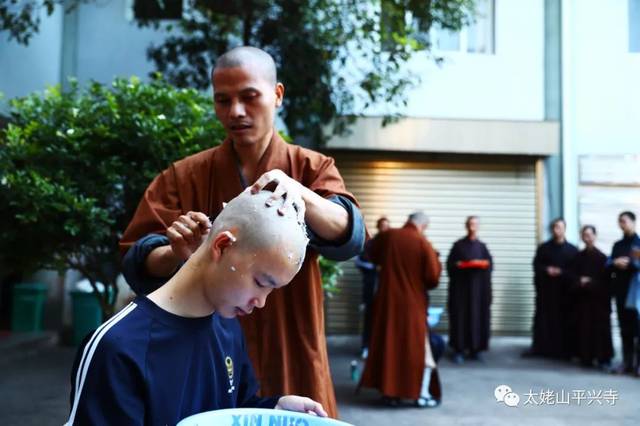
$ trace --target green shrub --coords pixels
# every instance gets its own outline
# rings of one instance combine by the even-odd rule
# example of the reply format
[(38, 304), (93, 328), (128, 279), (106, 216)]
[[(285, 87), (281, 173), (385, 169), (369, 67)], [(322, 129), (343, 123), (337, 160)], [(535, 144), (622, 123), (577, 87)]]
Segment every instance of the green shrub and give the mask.
[[(120, 270), (118, 241), (132, 216), (144, 191), (154, 176), (174, 161), (220, 143), (224, 137), (224, 130), (214, 115), (211, 99), (194, 90), (178, 89), (158, 79), (146, 84), (134, 77), (130, 79), (117, 78), (109, 87), (92, 81), (84, 87), (71, 80), (69, 90), (63, 92), (60, 87), (51, 87), (44, 92), (11, 101), (10, 124), (0, 135), (0, 269), (29, 272), (37, 268), (52, 268), (62, 271), (69, 268), (78, 270), (94, 285), (98, 281), (115, 288), (115, 280)], [(105, 298), (100, 301), (107, 317), (113, 309)]]
[(338, 283), (338, 279), (343, 275), (343, 271), (339, 262), (327, 259), (321, 256), (318, 259), (321, 274), (323, 289), (326, 295), (330, 297), (339, 292)]

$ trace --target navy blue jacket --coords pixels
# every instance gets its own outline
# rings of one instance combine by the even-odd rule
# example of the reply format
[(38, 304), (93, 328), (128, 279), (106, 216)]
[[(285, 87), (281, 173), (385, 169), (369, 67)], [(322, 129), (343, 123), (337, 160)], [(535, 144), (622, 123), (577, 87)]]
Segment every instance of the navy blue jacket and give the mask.
[(260, 398), (256, 396), (258, 385), (246, 352), (242, 331), (237, 320), (223, 318), (216, 314), (199, 318), (185, 318), (170, 313), (160, 308), (144, 296), (139, 296), (129, 305), (100, 327), (78, 352), (72, 374), (71, 409), (68, 425), (172, 425), (193, 414), (216, 409), (243, 407), (274, 408), (279, 398)]
[(614, 295), (624, 300), (626, 297), (630, 282), (637, 268), (633, 262), (631, 262), (628, 269), (624, 270), (620, 270), (613, 265), (613, 259), (624, 256), (630, 257), (632, 249), (635, 247), (640, 248), (640, 237), (636, 234), (629, 236), (625, 236), (614, 244), (610, 258), (607, 264), (609, 273), (611, 277), (612, 289)]

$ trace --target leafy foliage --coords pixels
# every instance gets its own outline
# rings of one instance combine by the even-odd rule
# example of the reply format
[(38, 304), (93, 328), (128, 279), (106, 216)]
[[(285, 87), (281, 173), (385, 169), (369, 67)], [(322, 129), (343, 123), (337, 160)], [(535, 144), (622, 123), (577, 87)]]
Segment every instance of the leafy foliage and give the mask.
[[(64, 92), (58, 87), (11, 101), (10, 125), (0, 133), (0, 244), (0, 268), (29, 270), (44, 267), (62, 270), (69, 268), (77, 269), (94, 284), (98, 281), (114, 287), (120, 264), (118, 240), (133, 214), (144, 191), (154, 176), (174, 161), (217, 144), (224, 138), (224, 131), (214, 116), (210, 99), (191, 89), (178, 89), (158, 79), (146, 84), (135, 78), (117, 79), (109, 87), (93, 82), (83, 89), (72, 80), (69, 91)], [(110, 308), (108, 301), (103, 299), (103, 308), (108, 315)]]
[(9, 34), (9, 40), (15, 39), (19, 44), (28, 45), (30, 38), (39, 31), (42, 16), (51, 16), (56, 8), (65, 5), (65, 11), (69, 12), (78, 6), (82, 0), (0, 0), (0, 31), (7, 31)]
[(323, 289), (328, 296), (331, 296), (339, 291), (338, 284), (338, 279), (344, 274), (339, 262), (327, 259), (320, 255), (318, 259), (320, 269)]
[(217, 56), (238, 45), (251, 45), (263, 48), (275, 58), (279, 71), (279, 79), (286, 85), (283, 118), (292, 137), (319, 143), (325, 139), (324, 128), (331, 123), (333, 133), (343, 133), (354, 120), (353, 112), (375, 105), (386, 105), (391, 118), (398, 106), (407, 104), (407, 90), (420, 80), (410, 72), (407, 63), (416, 52), (429, 50), (428, 31), (434, 23), (443, 28), (457, 30), (469, 21), (473, 13), (473, 0), (229, 0), (225, 1), (189, 0), (190, 6), (177, 24), (168, 24), (163, 27), (170, 34), (162, 44), (150, 47), (147, 53), (159, 70), (173, 83), (182, 87), (208, 88), (210, 81), (210, 72)]

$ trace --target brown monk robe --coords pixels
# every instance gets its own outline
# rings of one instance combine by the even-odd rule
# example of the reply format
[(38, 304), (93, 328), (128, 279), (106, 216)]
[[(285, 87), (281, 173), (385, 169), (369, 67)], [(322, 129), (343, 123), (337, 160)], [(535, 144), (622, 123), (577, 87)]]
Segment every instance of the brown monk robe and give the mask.
[[(402, 228), (392, 229), (377, 236), (370, 244), (370, 260), (380, 266), (379, 281), (379, 288), (373, 303), (373, 317), (369, 353), (359, 386), (377, 388), (385, 397), (417, 400), (422, 397), (421, 390), (425, 368), (427, 334), (426, 319), (428, 304), (427, 290), (436, 288), (442, 268), (436, 252), (422, 234), (427, 225), (428, 220), (423, 213), (418, 213), (424, 220), (409, 220)], [(437, 370), (432, 369), (428, 391), (433, 399), (440, 401), (441, 393)]]
[[(323, 294), (316, 250), (308, 248), (304, 265), (289, 286), (272, 292), (264, 308), (255, 310), (253, 314), (240, 319), (245, 335), (250, 356), (263, 394), (297, 394), (307, 396), (323, 404), (330, 416), (336, 417), (337, 410), (332, 381), (330, 374), (324, 329)], [(123, 255), (139, 238), (153, 233), (164, 235), (167, 227), (181, 215), (189, 211), (199, 211), (215, 218), (226, 203), (243, 191), (244, 187), (231, 141), (226, 139), (221, 146), (207, 150), (177, 162), (158, 176), (150, 185), (121, 241)], [(274, 130), (274, 135), (258, 166), (257, 176), (273, 169), (279, 169), (313, 191), (325, 198), (335, 195), (343, 196), (355, 202), (353, 195), (346, 191), (343, 181), (331, 158), (297, 146), (288, 144)]]

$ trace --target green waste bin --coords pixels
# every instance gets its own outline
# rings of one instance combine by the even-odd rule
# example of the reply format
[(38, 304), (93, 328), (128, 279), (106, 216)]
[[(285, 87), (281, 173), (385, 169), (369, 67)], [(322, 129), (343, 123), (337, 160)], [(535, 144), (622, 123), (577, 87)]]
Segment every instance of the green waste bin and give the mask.
[(43, 330), (43, 319), (44, 309), (47, 293), (47, 285), (40, 283), (19, 283), (14, 286), (12, 292), (12, 304), (11, 327), (12, 331), (17, 332), (38, 332)]
[(78, 290), (74, 290), (70, 292), (72, 299), (73, 323), (73, 344), (77, 346), (81, 343), (85, 336), (99, 327), (103, 321), (103, 315), (99, 300), (93, 292), (89, 292)]

